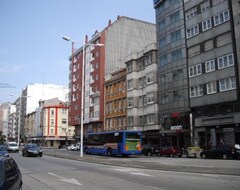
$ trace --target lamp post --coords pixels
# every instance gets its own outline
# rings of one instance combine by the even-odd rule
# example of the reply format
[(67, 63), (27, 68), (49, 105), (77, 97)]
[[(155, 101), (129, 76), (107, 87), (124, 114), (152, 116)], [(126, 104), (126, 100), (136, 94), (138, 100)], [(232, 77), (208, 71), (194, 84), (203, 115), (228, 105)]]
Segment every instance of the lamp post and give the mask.
[[(85, 50), (86, 46), (92, 46), (90, 45), (101, 47), (105, 45), (103, 44), (98, 44), (100, 43), (94, 44), (90, 43), (86, 43), (85, 39), (84, 38), (82, 49), (82, 79), (81, 96), (81, 124), (80, 131), (81, 129), (80, 139), (81, 137), (80, 146), (80, 157), (83, 157), (83, 120), (84, 102), (84, 95), (85, 73)], [(71, 41), (72, 43), (72, 65), (74, 62), (74, 43), (79, 43), (79, 42), (72, 40), (71, 39), (71, 38), (67, 36), (63, 36), (62, 38), (67, 41)]]

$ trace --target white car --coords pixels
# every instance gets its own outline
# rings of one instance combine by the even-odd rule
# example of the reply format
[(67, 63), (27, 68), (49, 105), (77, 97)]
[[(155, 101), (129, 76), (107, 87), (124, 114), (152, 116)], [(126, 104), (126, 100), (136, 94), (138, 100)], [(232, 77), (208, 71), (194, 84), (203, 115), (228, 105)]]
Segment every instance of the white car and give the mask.
[(7, 150), (10, 152), (19, 152), (19, 147), (17, 142), (8, 142), (7, 145)]

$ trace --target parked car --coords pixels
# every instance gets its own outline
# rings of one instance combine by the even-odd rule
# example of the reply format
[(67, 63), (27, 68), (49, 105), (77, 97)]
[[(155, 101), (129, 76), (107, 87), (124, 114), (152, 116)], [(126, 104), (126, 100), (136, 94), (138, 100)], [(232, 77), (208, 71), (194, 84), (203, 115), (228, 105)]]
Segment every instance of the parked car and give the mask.
[(24, 148), (22, 150), (22, 156), (38, 156), (42, 157), (43, 153), (42, 148), (40, 147), (36, 144), (25, 144)]
[(19, 147), (17, 142), (8, 142), (7, 146), (7, 150), (10, 152), (19, 152)]
[(159, 154), (159, 147), (157, 145), (145, 144), (142, 146), (142, 154), (147, 155), (145, 156), (150, 156), (154, 154), (157, 155)]
[(9, 157), (0, 157), (0, 190), (20, 190), (22, 186), (22, 177), (21, 172), (18, 167), (16, 163), (13, 158)]
[(9, 152), (8, 154), (7, 147), (4, 145), (0, 145), (0, 158), (1, 156), (8, 157), (9, 157)]
[(183, 150), (175, 146), (167, 146), (162, 148), (161, 147), (159, 154), (159, 156), (168, 156), (172, 157), (175, 156), (182, 157), (183, 152), (181, 151)]
[(214, 146), (209, 149), (203, 150), (200, 154), (201, 158), (205, 159), (208, 158), (221, 158), (226, 159), (230, 157), (232, 158), (236, 158), (236, 149), (233, 147), (231, 147), (223, 145), (218, 145), (220, 146)]

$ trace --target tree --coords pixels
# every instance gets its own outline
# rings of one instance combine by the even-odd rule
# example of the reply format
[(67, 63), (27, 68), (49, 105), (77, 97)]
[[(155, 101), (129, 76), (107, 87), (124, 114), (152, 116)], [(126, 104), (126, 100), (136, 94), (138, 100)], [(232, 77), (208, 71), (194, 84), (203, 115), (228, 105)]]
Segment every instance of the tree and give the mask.
[(6, 140), (6, 136), (4, 135), (3, 134), (1, 130), (0, 132), (0, 144), (3, 144)]

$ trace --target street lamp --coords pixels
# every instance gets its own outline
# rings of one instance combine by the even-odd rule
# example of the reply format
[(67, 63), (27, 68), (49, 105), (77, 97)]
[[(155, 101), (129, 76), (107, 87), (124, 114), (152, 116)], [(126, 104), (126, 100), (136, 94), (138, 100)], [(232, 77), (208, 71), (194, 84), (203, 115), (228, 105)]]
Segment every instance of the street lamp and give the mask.
[[(83, 104), (84, 98), (84, 88), (85, 80), (84, 82), (85, 76), (85, 50), (86, 46), (91, 46), (91, 45), (99, 47), (103, 47), (104, 45), (105, 44), (96, 43), (98, 44), (86, 43), (85, 39), (84, 38), (82, 49), (83, 49), (82, 56), (82, 76), (81, 99), (81, 130), (80, 128), (81, 132), (80, 137), (81, 138), (80, 145), (80, 156), (83, 157), (83, 112), (84, 108)], [(63, 36), (62, 38), (67, 41), (71, 41), (72, 43), (72, 65), (73, 67), (74, 59), (74, 43), (79, 43), (79, 42), (72, 40), (71, 39), (71, 38), (67, 36)]]

